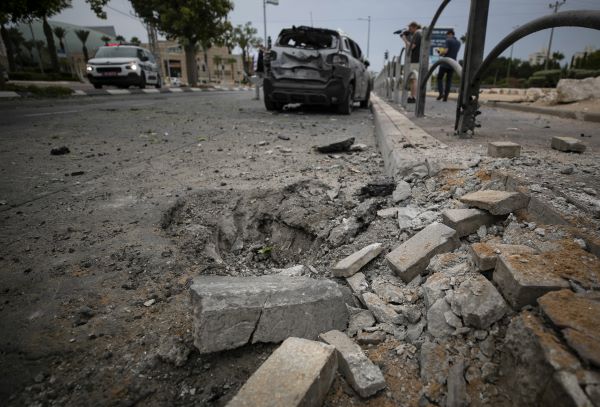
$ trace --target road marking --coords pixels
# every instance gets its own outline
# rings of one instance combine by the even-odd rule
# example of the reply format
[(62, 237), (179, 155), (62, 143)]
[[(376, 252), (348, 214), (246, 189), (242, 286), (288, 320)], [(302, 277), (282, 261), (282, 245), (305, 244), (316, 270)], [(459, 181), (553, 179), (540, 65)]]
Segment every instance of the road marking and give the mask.
[(81, 111), (82, 110), (70, 110), (68, 111), (51, 112), (43, 113), (38, 113), (28, 114), (22, 115), (25, 117), (29, 117), (44, 116), (62, 114), (77, 113)]
[(110, 94), (114, 95), (131, 94), (131, 92), (127, 90), (123, 89), (107, 89), (106, 92), (108, 92)]
[(87, 95), (84, 91), (80, 90), (75, 90), (73, 92), (75, 97), (76, 96), (87, 96)]
[(183, 92), (184, 91), (180, 88), (169, 88), (169, 91), (173, 93)]
[(203, 90), (200, 88), (192, 88), (190, 89), (194, 92), (199, 92)]
[(160, 93), (159, 89), (142, 89), (142, 92), (150, 94), (151, 93)]
[(16, 97), (20, 97), (20, 95), (15, 92), (11, 91), (0, 91), (0, 98), (7, 98)]

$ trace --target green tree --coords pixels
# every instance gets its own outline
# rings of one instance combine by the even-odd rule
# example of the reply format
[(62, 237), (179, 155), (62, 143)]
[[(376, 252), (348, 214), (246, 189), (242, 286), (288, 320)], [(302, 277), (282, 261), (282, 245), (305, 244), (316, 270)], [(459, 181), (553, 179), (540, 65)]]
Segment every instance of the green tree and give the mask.
[(262, 44), (262, 39), (256, 36), (258, 30), (252, 26), (251, 22), (247, 22), (247, 23), (243, 25), (239, 25), (234, 28), (233, 35), (233, 40), (235, 44), (241, 48), (242, 52), (242, 62), (244, 70), (248, 75), (250, 71), (248, 62), (248, 58), (251, 48), (256, 48)]
[(135, 44), (133, 45), (138, 45), (138, 47), (141, 43), (140, 39), (136, 36), (133, 36), (130, 41), (130, 43)]
[(125, 42), (126, 42), (126, 40), (123, 36), (119, 35), (118, 34), (115, 38), (115, 40), (119, 42), (121, 44)]
[(87, 46), (86, 48), (86, 43), (90, 33), (90, 31), (84, 30), (74, 30), (75, 33), (78, 38), (82, 43), (82, 50), (86, 63), (89, 59), (88, 52)]
[(2, 26), (2, 37), (4, 41), (7, 51), (7, 57), (9, 65), (9, 71), (16, 71), (16, 61), (20, 56), (20, 48), (22, 44), (23, 46), (25, 40), (21, 31), (14, 27), (7, 28), (4, 26)]
[(111, 37), (107, 36), (108, 35), (104, 35), (101, 37), (101, 41), (103, 41), (105, 45), (106, 47), (111, 40)]
[(184, 48), (188, 83), (192, 85), (196, 84), (198, 76), (197, 65), (195, 57), (199, 44), (205, 52), (205, 64), (207, 60), (206, 53), (213, 43), (218, 43), (227, 28), (225, 21), (226, 16), (233, 8), (233, 2), (229, 0), (131, 0), (132, 5), (137, 14), (147, 23), (155, 25), (160, 32), (164, 34), (170, 39), (177, 39)]
[[(216, 68), (217, 72), (217, 73), (220, 77), (221, 73), (221, 66), (224, 60), (222, 56), (218, 55), (214, 55), (213, 58), (213, 62)], [(223, 79), (222, 77), (221, 79)]]
[(65, 52), (65, 49), (64, 40), (66, 36), (67, 31), (64, 27), (56, 26), (58, 27), (54, 27), (53, 31), (55, 36), (57, 37), (59, 41), (59, 45), (62, 52)]
[(32, 64), (34, 63), (34, 58), (33, 49), (36, 45), (35, 41), (33, 40), (26, 40), (28, 41), (24, 41), (22, 45), (23, 45), (28, 52), (29, 56), (30, 59)]

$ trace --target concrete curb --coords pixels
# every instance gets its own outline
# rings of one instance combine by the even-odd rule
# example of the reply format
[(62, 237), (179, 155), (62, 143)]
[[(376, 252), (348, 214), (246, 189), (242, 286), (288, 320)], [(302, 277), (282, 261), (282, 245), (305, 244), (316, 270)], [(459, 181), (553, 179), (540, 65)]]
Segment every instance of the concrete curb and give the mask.
[(371, 98), (371, 109), (374, 116), (376, 142), (383, 157), (386, 174), (397, 181), (411, 174), (416, 174), (422, 177), (433, 176), (443, 169), (462, 169), (467, 167), (457, 159), (453, 161), (448, 159), (447, 152), (448, 146), (439, 141), (412, 122), (408, 118), (372, 93)]
[[(181, 87), (179, 88), (162, 88), (158, 89), (154, 88), (140, 89), (98, 89), (82, 91), (83, 90), (73, 90), (73, 93), (68, 97), (87, 96), (127, 95), (148, 94), (186, 93), (199, 92), (212, 92), (235, 91), (253, 91), (253, 88), (243, 87), (225, 87), (199, 88)], [(0, 99), (30, 97), (31, 95), (26, 92), (0, 91)]]

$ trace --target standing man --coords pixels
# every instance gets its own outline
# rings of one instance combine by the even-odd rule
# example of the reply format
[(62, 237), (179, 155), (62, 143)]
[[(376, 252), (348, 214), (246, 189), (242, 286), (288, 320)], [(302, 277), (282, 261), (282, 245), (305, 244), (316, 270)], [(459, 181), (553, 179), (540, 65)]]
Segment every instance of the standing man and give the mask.
[[(412, 39), (412, 47), (410, 50), (410, 72), (412, 73), (411, 80), (411, 95), (407, 100), (408, 103), (415, 103), (416, 101), (415, 97), (418, 77), (420, 53), (421, 41), (422, 34), (420, 30), (421, 26), (417, 23), (413, 21), (408, 25), (408, 30), (401, 34), (401, 37), (405, 43), (405, 46), (408, 51)], [(405, 74), (407, 78), (410, 73), (409, 73)]]
[[(449, 92), (450, 92), (454, 70), (449, 66), (443, 63), (439, 68), (437, 79), (438, 90), (439, 94), (437, 100), (447, 101)], [(456, 60), (461, 44), (455, 37), (454, 30), (451, 29), (446, 32), (446, 39), (445, 48), (439, 52), (440, 56), (449, 58)], [(445, 89), (444, 88), (444, 75), (446, 76)]]

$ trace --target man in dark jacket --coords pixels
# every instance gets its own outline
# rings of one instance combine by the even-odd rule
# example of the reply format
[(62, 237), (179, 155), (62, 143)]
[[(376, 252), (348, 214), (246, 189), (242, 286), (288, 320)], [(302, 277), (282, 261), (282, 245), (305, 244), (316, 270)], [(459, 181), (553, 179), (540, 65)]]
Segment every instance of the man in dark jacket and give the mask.
[[(449, 92), (450, 92), (454, 70), (449, 66), (443, 63), (439, 68), (437, 79), (438, 90), (439, 94), (437, 100), (447, 101)], [(461, 44), (455, 37), (454, 31), (452, 29), (447, 31), (446, 38), (445, 48), (440, 51), (440, 56), (442, 56), (456, 60)], [(444, 86), (444, 76), (446, 76), (445, 85), (445, 89)]]

